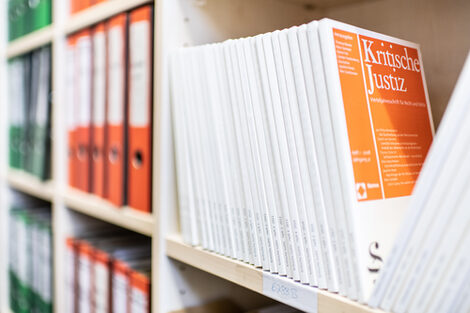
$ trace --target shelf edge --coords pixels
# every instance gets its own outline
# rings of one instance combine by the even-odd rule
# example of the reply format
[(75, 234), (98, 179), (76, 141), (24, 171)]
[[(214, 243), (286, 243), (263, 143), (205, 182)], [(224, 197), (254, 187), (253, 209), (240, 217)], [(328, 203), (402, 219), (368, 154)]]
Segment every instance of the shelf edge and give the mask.
[(8, 44), (6, 51), (6, 57), (9, 59), (26, 53), (40, 47), (52, 42), (54, 31), (54, 26), (55, 25), (51, 24), (33, 32), (14, 40)]
[(52, 201), (53, 196), (54, 192), (54, 180), (49, 180), (44, 182), (40, 180), (34, 176), (30, 174), (20, 170), (9, 169), (7, 172), (7, 182), (8, 186), (16, 190), (20, 191), (33, 197), (48, 201)]
[(91, 194), (69, 188), (68, 188), (63, 196), (65, 206), (72, 210), (120, 227), (151, 237), (153, 236), (154, 226), (154, 215), (137, 211), (129, 207), (125, 207), (119, 208), (114, 206), (105, 200)]
[[(263, 275), (269, 276), (271, 280), (287, 281), (287, 279), (265, 272), (248, 264), (235, 260), (204, 250), (199, 247), (193, 247), (182, 242), (181, 236), (170, 236), (166, 238), (166, 253), (168, 257), (179, 261), (214, 275), (251, 290), (272, 298), (277, 301), (292, 305), (292, 301), (287, 301), (277, 297), (272, 297), (263, 292)], [(313, 296), (315, 293), (317, 297), (317, 312), (340, 313), (383, 313), (382, 311), (376, 310), (336, 294), (292, 282), (292, 284), (302, 288), (311, 290)]]

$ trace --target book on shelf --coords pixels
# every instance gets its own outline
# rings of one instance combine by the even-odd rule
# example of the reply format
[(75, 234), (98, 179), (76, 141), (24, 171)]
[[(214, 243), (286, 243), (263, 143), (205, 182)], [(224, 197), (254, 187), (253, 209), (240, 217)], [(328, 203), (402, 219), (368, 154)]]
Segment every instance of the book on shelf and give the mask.
[(73, 237), (67, 238), (66, 244), (67, 250), (67, 281), (66, 285), (67, 291), (67, 307), (74, 310), (100, 312), (125, 312), (146, 313), (150, 312), (150, 274), (151, 270), (150, 241), (135, 235), (123, 232), (108, 231), (97, 228), (89, 231), (86, 236)]
[(380, 34), (328, 19), (324, 19), (303, 25), (256, 36), (176, 50), (170, 57), (171, 106), (175, 143), (176, 165), (181, 229), (184, 241), (309, 285), (329, 290), (362, 302), (368, 301), (383, 261), (387, 259), (422, 165), (432, 141), (434, 132), (419, 46), (414, 43)]
[(51, 24), (52, 20), (52, 0), (37, 0), (33, 1), (17, 0), (8, 0), (8, 40), (11, 41), (29, 33), (37, 30)]
[(33, 58), (37, 58), (33, 65), (33, 78), (37, 77), (36, 85), (33, 81), (32, 86), (36, 86), (37, 90), (35, 95), (31, 97), (31, 102), (34, 107), (30, 109), (34, 114), (31, 120), (31, 128), (32, 132), (31, 137), (32, 141), (31, 146), (31, 173), (43, 180), (47, 179), (50, 175), (51, 169), (51, 163), (49, 160), (51, 156), (51, 69), (51, 47), (45, 47), (33, 53)]
[(91, 161), (91, 136), (92, 132), (91, 125), (92, 93), (92, 50), (91, 33), (90, 29), (84, 29), (74, 35), (76, 40), (75, 47), (75, 51), (76, 55), (74, 64), (76, 77), (74, 95), (74, 109), (76, 120), (76, 127), (75, 150), (77, 154), (76, 159), (76, 182), (77, 188), (85, 192), (89, 192), (91, 179), (90, 177)]
[(51, 218), (50, 207), (37, 207), (37, 204), (23, 204), (13, 205), (9, 212), (9, 235), (10, 239), (9, 248), (9, 261), (10, 309), (15, 313), (37, 312), (44, 313), (51, 313), (53, 309), (52, 298), (53, 289), (52, 284), (52, 241)]
[(68, 148), (68, 181), (70, 186), (106, 199), (115, 206), (120, 207), (125, 205), (144, 212), (151, 212), (153, 113), (153, 6), (149, 4), (119, 14), (88, 29), (84, 29), (68, 37), (67, 52), (67, 97), (68, 101), (67, 110)]
[(26, 24), (26, 31), (27, 33), (35, 31), (40, 29), (50, 24), (52, 20), (52, 0), (36, 0), (34, 1), (24, 1), (27, 3), (27, 7), (26, 12), (24, 17), (24, 21)]
[(10, 60), (8, 64), (9, 80), (8, 106), (9, 112), (9, 167), (26, 171), (41, 180), (50, 179), (51, 133), (51, 46), (45, 46), (25, 55)]
[(93, 104), (91, 118), (92, 123), (91, 156), (91, 163), (92, 171), (91, 176), (92, 180), (91, 185), (91, 192), (100, 197), (104, 197), (105, 183), (104, 177), (105, 175), (105, 126), (106, 104), (106, 62), (107, 58), (106, 47), (106, 32), (105, 23), (100, 23), (94, 27), (92, 31), (93, 49), (93, 79), (92, 77), (93, 84), (92, 88), (93, 100)]
[(371, 306), (394, 312), (469, 312), (470, 306), (468, 281), (470, 270), (470, 237), (468, 231), (470, 223), (469, 207), (470, 169), (467, 160), (470, 155), (468, 137), (470, 112), (468, 108), (469, 98), (467, 86), (470, 80), (470, 56), (467, 59), (439, 127), (436, 137), (415, 188), (414, 195), (390, 256), (377, 280), (376, 287), (369, 302)]
[(126, 30), (127, 22), (127, 15), (125, 13), (112, 17), (108, 22), (107, 37), (108, 64), (107, 77), (108, 81), (107, 86), (107, 98), (108, 104), (106, 126), (107, 141), (106, 144), (106, 173), (105, 180), (107, 180), (105, 196), (110, 202), (117, 206), (125, 204), (127, 197), (125, 191), (126, 169), (127, 153), (123, 152), (126, 150), (126, 132), (125, 127), (127, 107), (126, 94), (126, 90), (128, 75), (126, 70), (126, 66), (128, 39), (128, 34)]
[(348, 233), (345, 239), (349, 239), (349, 258), (353, 261), (350, 282), (356, 285), (354, 298), (364, 301), (370, 296), (380, 261), (386, 258), (410, 200), (410, 196), (432, 140), (434, 132), (419, 46), (413, 43), (381, 35), (329, 20), (324, 20), (319, 27), (327, 90), (335, 143), (338, 166)]
[(129, 15), (129, 34), (128, 69), (129, 73), (128, 86), (128, 100), (129, 104), (128, 115), (128, 154), (127, 161), (128, 181), (126, 185), (129, 206), (145, 212), (151, 212), (152, 164), (152, 126), (153, 104), (153, 26), (153, 6), (145, 6), (134, 10)]

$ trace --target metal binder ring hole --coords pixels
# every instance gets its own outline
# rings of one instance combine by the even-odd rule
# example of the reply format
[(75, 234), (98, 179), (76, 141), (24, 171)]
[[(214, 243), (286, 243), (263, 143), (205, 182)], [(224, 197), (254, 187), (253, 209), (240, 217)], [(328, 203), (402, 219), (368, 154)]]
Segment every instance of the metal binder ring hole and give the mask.
[(78, 152), (77, 150), (78, 157), (80, 160), (84, 160), (86, 157), (86, 153), (87, 149), (85, 145), (84, 146), (83, 144), (78, 146)]
[(94, 147), (93, 150), (93, 158), (96, 162), (97, 161), (101, 158), (101, 151), (98, 147)]
[(109, 153), (109, 159), (111, 162), (112, 163), (116, 163), (118, 161), (119, 155), (119, 150), (116, 146), (112, 147)]
[(142, 167), (143, 163), (143, 156), (141, 151), (136, 151), (134, 154), (133, 160), (132, 163), (134, 167), (138, 169)]

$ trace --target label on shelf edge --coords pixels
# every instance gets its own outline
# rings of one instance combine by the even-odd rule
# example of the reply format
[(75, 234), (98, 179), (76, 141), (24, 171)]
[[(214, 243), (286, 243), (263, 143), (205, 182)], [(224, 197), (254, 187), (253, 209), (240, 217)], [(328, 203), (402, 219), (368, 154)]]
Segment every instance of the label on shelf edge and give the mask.
[(318, 312), (318, 297), (316, 289), (313, 287), (296, 282), (290, 279), (266, 272), (263, 272), (263, 294), (269, 297), (306, 312), (314, 313)]

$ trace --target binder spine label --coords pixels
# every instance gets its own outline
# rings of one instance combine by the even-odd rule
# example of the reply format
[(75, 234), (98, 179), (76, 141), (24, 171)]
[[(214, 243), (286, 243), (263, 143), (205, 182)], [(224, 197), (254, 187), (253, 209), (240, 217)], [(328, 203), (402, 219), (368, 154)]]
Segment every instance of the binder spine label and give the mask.
[(360, 35), (343, 30), (333, 29), (335, 48), (342, 93), (355, 179), (356, 196), (358, 201), (385, 199), (410, 195), (433, 138), (429, 108), (424, 85), (420, 57), (416, 48)]
[(131, 312), (134, 313), (146, 313), (148, 312), (149, 304), (149, 295), (147, 291), (141, 290), (137, 288), (132, 288), (131, 295)]
[(108, 298), (109, 292), (108, 288), (109, 282), (109, 270), (106, 264), (100, 262), (96, 262), (94, 268), (95, 280), (94, 285), (95, 283), (95, 288), (94, 299), (95, 297), (94, 306), (94, 313), (105, 313), (109, 311), (108, 304)]
[(75, 107), (74, 103), (75, 99), (74, 93), (75, 75), (74, 77), (75, 71), (75, 54), (74, 45), (71, 43), (69, 43), (69, 47), (67, 48), (66, 63), (67, 70), (66, 79), (66, 91), (68, 104), (67, 113), (67, 130), (72, 131), (76, 128), (75, 121)]
[(127, 313), (127, 302), (128, 298), (127, 295), (129, 282), (128, 284), (128, 278), (123, 274), (125, 273), (115, 272), (113, 276), (113, 283), (112, 288), (113, 298), (113, 311), (117, 313)]
[(124, 84), (123, 44), (123, 29), (119, 26), (113, 26), (109, 32), (109, 51), (108, 49), (109, 57), (109, 86), (108, 95), (109, 99), (108, 118), (108, 122), (112, 125), (119, 125), (123, 122), (124, 106), (124, 99), (122, 91)]
[(105, 118), (105, 92), (106, 84), (105, 80), (106, 70), (106, 54), (105, 47), (106, 43), (105, 34), (103, 30), (94, 34), (93, 39), (94, 61), (94, 72), (93, 79), (94, 77), (93, 100), (93, 124), (96, 126), (104, 126)]
[(91, 278), (90, 271), (91, 263), (89, 257), (84, 255), (80, 255), (78, 264), (79, 266), (78, 274), (79, 276), (79, 308), (80, 312), (87, 313), (91, 312), (91, 306), (90, 308), (91, 303), (90, 298)]
[(79, 53), (79, 69), (78, 67), (79, 75), (79, 92), (80, 102), (78, 120), (79, 126), (86, 127), (90, 122), (90, 114), (91, 108), (90, 104), (91, 98), (91, 86), (90, 82), (91, 64), (91, 42), (89, 36), (84, 36), (78, 40), (77, 44)]
[(147, 106), (149, 101), (149, 92), (148, 88), (150, 87), (149, 80), (150, 63), (149, 59), (150, 43), (148, 39), (150, 36), (150, 23), (147, 21), (141, 21), (137, 22), (134, 22), (130, 27), (131, 36), (129, 36), (130, 40), (131, 53), (130, 54), (131, 69), (130, 86), (130, 118), (129, 122), (132, 126), (143, 127), (147, 126), (149, 123), (149, 114)]

